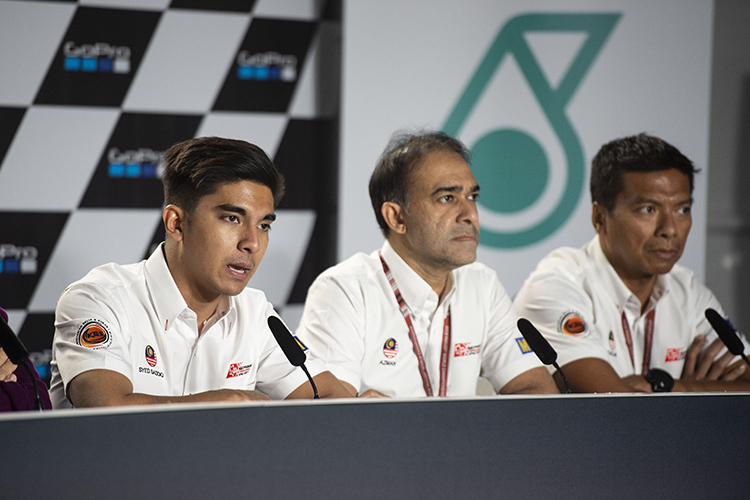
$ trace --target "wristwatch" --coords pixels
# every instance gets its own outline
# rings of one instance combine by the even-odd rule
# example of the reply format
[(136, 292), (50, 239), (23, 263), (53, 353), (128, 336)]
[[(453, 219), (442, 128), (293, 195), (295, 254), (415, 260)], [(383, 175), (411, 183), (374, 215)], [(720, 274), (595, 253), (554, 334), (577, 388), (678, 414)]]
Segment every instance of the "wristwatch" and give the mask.
[(663, 370), (656, 368), (651, 368), (644, 377), (646, 381), (650, 384), (654, 393), (661, 392), (671, 392), (674, 386), (674, 379), (670, 374)]

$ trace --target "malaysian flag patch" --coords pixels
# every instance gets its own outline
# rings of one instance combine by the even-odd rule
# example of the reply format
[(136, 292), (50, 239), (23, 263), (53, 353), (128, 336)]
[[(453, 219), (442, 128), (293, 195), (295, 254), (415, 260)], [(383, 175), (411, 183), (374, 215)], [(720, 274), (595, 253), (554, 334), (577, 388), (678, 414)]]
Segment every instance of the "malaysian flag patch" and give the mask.
[(398, 345), (397, 341), (393, 338), (389, 338), (385, 343), (383, 347), (383, 352), (386, 358), (391, 358), (395, 357), (398, 352)]
[(154, 367), (157, 363), (157, 357), (155, 351), (152, 346), (148, 345), (147, 344), (145, 351), (145, 357), (148, 364), (152, 367)]

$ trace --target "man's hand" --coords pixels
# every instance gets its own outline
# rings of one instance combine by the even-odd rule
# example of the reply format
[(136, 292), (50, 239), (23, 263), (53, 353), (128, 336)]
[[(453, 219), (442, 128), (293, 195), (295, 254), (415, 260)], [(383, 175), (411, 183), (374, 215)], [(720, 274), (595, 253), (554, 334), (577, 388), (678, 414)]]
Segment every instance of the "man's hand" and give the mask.
[[(353, 397), (349, 388), (343, 382), (338, 379), (329, 371), (324, 371), (314, 376), (313, 380), (318, 390), (319, 397), (322, 399), (347, 398)], [(306, 381), (288, 395), (285, 399), (313, 399), (313, 391), (308, 381)]]
[(635, 391), (638, 392), (652, 392), (651, 384), (648, 383), (642, 375), (630, 375), (622, 378), (621, 380)]
[(16, 382), (17, 380), (15, 373), (17, 366), (11, 362), (4, 350), (0, 347), (0, 381), (5, 382)]
[(500, 394), (560, 394), (559, 389), (546, 367), (541, 366), (530, 369), (518, 375), (505, 384), (500, 390)]
[(369, 389), (360, 394), (356, 397), (361, 398), (390, 398), (390, 396), (388, 396), (377, 391), (373, 389)]
[(714, 340), (708, 348), (702, 352), (706, 340), (704, 335), (698, 335), (691, 344), (687, 352), (681, 380), (691, 381), (704, 380), (713, 380), (734, 381), (747, 371), (746, 363), (741, 362), (729, 365), (735, 357), (729, 350), (717, 359), (715, 358), (724, 346), (723, 342), (719, 339)]
[(351, 384), (345, 381), (341, 381), (342, 385), (351, 393), (352, 397), (365, 398), (387, 398), (391, 397), (377, 391), (373, 389), (369, 389), (365, 391), (361, 394), (359, 394), (356, 388)]
[(69, 400), (77, 407), (121, 406), (126, 405), (203, 402), (242, 402), (247, 401), (270, 400), (268, 396), (261, 392), (252, 390), (224, 389), (215, 390), (183, 396), (156, 396), (138, 393), (133, 393), (133, 386), (130, 380), (120, 373), (104, 369), (96, 369), (81, 373), (69, 382), (67, 390)]
[(225, 401), (229, 402), (234, 401), (247, 401), (270, 400), (270, 397), (263, 393), (258, 391), (252, 390), (224, 389), (210, 391), (201, 394), (206, 396), (206, 401)]

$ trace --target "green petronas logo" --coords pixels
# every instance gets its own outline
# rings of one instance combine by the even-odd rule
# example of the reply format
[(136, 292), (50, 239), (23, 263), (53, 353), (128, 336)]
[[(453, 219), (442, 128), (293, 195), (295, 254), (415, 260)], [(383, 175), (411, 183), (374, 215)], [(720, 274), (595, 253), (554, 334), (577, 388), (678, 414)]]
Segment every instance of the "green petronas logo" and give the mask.
[[(586, 170), (581, 142), (566, 112), (566, 107), (596, 58), (620, 17), (620, 14), (532, 14), (517, 16), (506, 23), (496, 37), (444, 125), (442, 131), (457, 137), (506, 55), (512, 55), (559, 141), (566, 161), (565, 186), (559, 199), (547, 214), (528, 226), (504, 231), (482, 225), (481, 244), (498, 248), (516, 248), (530, 245), (547, 237), (563, 225), (575, 209), (584, 187)], [(482, 188), (481, 208), (499, 214), (514, 214), (530, 206), (541, 197), (550, 178), (550, 166), (547, 153), (537, 138), (522, 130), (513, 128), (500, 128), (484, 134), (471, 146), (474, 174)], [(552, 87), (526, 41), (524, 33), (584, 33), (586, 38), (556, 87)]]

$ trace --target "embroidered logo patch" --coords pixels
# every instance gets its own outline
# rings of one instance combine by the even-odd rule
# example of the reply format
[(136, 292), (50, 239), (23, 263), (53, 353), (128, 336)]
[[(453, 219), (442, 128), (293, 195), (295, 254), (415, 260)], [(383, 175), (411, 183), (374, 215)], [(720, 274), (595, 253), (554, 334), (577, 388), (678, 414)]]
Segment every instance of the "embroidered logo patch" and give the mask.
[(612, 350), (616, 349), (615, 348), (615, 341), (614, 337), (613, 332), (610, 331), (609, 334), (609, 348)]
[(307, 351), (308, 349), (308, 348), (295, 334), (293, 337), (294, 339), (303, 351)]
[(531, 352), (532, 352), (532, 350), (524, 337), (520, 337), (515, 339), (515, 340), (519, 347), (522, 353), (523, 354), (527, 354)]
[(668, 348), (666, 355), (665, 362), (670, 362), (679, 361), (685, 358), (686, 352), (681, 350), (680, 348)]
[(152, 346), (148, 345), (147, 344), (145, 351), (145, 357), (148, 364), (152, 367), (154, 367), (157, 363), (157, 357), (155, 352)]
[(398, 352), (398, 345), (397, 341), (393, 338), (389, 338), (385, 343), (383, 347), (383, 352), (386, 358), (391, 358), (395, 357)]
[(584, 336), (587, 332), (587, 326), (580, 314), (574, 311), (570, 311), (563, 314), (558, 324), (558, 328), (560, 332), (570, 336), (579, 337)]
[(456, 343), (454, 346), (454, 357), (458, 357), (467, 356), (471, 355), (478, 354), (480, 350), (480, 345), (471, 345), (467, 342), (463, 343)]
[(103, 321), (94, 319), (90, 319), (83, 322), (79, 328), (76, 337), (76, 343), (84, 347), (95, 349), (108, 348), (112, 341), (109, 329)]
[(242, 361), (237, 363), (230, 364), (228, 372), (226, 376), (226, 379), (240, 376), (245, 375), (250, 372), (253, 364), (249, 364), (243, 365)]

